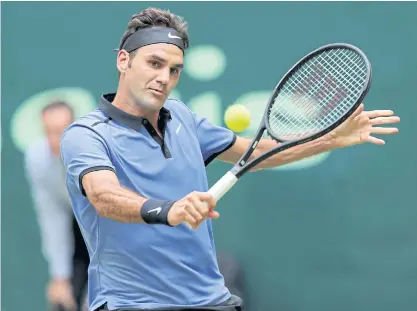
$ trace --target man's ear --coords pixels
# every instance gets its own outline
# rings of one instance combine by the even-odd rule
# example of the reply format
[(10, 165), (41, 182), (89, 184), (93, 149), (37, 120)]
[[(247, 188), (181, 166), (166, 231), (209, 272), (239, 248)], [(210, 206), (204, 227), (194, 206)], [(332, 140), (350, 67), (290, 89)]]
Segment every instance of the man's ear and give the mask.
[(120, 50), (118, 53), (117, 58), (117, 68), (118, 70), (121, 74), (126, 72), (128, 68), (129, 64), (130, 57), (128, 52), (124, 50)]

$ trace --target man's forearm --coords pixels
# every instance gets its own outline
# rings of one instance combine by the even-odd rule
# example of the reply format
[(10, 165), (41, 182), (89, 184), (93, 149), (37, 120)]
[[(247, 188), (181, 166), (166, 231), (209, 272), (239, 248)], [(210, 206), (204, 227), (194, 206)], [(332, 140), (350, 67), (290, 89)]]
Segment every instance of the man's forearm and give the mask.
[[(322, 153), (335, 149), (339, 147), (336, 140), (333, 135), (329, 133), (320, 138), (310, 142), (287, 149), (265, 160), (252, 169), (251, 171), (255, 171), (260, 169), (276, 167), (280, 166)], [(241, 137), (237, 137), (235, 144), (227, 150), (219, 155), (218, 159), (226, 162), (235, 164), (242, 156), (251, 145), (252, 141), (251, 139)], [(261, 139), (249, 159), (250, 161), (268, 151), (279, 146), (280, 143), (272, 139)]]
[(102, 191), (96, 194), (90, 199), (101, 216), (125, 223), (144, 223), (140, 213), (143, 204), (147, 199), (131, 191), (120, 186), (114, 187), (108, 187), (107, 191)]
[[(336, 145), (330, 135), (326, 135), (322, 137), (307, 143), (296, 146), (285, 150), (279, 153), (264, 161), (254, 168), (254, 170), (277, 167), (280, 166), (297, 161), (322, 153), (327, 152), (336, 148)], [(258, 152), (263, 153), (279, 145), (280, 144), (271, 139), (262, 139), (257, 146)]]

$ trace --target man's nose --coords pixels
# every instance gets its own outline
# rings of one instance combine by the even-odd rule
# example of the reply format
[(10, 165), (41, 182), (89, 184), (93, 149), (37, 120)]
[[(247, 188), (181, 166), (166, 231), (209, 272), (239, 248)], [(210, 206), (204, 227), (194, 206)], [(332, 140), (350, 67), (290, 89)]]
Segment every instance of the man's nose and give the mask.
[(170, 69), (168, 68), (164, 68), (164, 69), (160, 71), (158, 76), (157, 78), (157, 82), (163, 84), (163, 85), (167, 85), (169, 83), (170, 75)]

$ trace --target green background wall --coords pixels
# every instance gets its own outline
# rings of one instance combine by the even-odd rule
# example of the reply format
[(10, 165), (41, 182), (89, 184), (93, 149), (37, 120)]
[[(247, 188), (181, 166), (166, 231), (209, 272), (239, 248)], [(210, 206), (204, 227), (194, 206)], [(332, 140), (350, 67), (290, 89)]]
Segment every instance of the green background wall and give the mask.
[[(372, 62), (374, 76), (372, 88), (365, 102), (366, 109), (393, 109), (402, 119), (399, 135), (387, 138), (387, 144), (383, 147), (367, 145), (337, 151), (294, 166), (260, 172), (244, 178), (218, 205), (222, 216), (216, 223), (216, 243), (218, 248), (232, 253), (241, 261), (246, 273), (249, 311), (283, 310), (288, 311), (415, 311), (417, 306), (417, 147), (412, 119), (417, 114), (416, 89), (417, 64), (416, 55), (417, 3), (369, 2), (219, 3), (159, 2), (87, 3), (13, 3), (2, 3), (2, 114), (1, 118), (2, 146), (2, 258), (2, 311), (45, 310), (44, 288), (47, 280), (46, 265), (40, 251), (39, 231), (22, 166), (22, 153), (25, 137), (32, 137), (39, 128), (28, 97), (45, 91), (63, 87), (79, 87), (87, 91), (94, 100), (102, 93), (116, 90), (117, 76), (114, 51), (127, 23), (134, 13), (150, 5), (168, 9), (185, 17), (190, 25), (191, 51), (196, 55), (189, 63), (175, 94), (200, 113), (221, 124), (223, 111), (230, 104), (246, 98), (256, 120), (263, 108), (262, 101), (277, 81), (300, 57), (321, 45), (333, 42), (349, 42), (363, 49)], [(214, 162), (208, 169), (211, 184), (230, 166)], [(27, 115), (17, 117), (24, 107)]]

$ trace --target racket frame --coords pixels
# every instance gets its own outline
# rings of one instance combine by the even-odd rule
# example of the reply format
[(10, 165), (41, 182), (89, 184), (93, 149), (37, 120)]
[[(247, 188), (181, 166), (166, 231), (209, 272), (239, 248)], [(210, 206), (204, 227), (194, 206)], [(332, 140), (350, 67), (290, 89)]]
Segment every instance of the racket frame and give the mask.
[[(296, 146), (302, 144), (312, 141), (323, 136), (336, 128), (352, 115), (352, 114), (362, 102), (364, 98), (367, 94), (372, 84), (372, 69), (371, 64), (364, 52), (357, 47), (353, 45), (345, 43), (333, 43), (322, 46), (306, 55), (302, 58), (290, 69), (287, 72), (275, 87), (270, 97), (266, 106), (262, 120), (255, 136), (252, 140), (250, 145), (246, 150), (239, 160), (230, 171), (238, 179), (244, 174), (263, 161), (277, 153)], [(367, 75), (363, 89), (356, 102), (350, 109), (331, 125), (325, 129), (315, 134), (308, 137), (296, 140), (286, 141), (281, 140), (273, 135), (268, 121), (269, 111), (275, 100), (279, 92), (286, 82), (292, 75), (296, 71), (306, 62), (314, 56), (327, 50), (335, 49), (338, 48), (350, 49), (357, 53), (361, 56), (365, 63), (367, 71)], [(262, 137), (263, 136), (265, 129), (271, 138), (282, 144), (272, 149), (267, 151), (258, 157), (248, 162), (248, 160), (253, 153)]]

